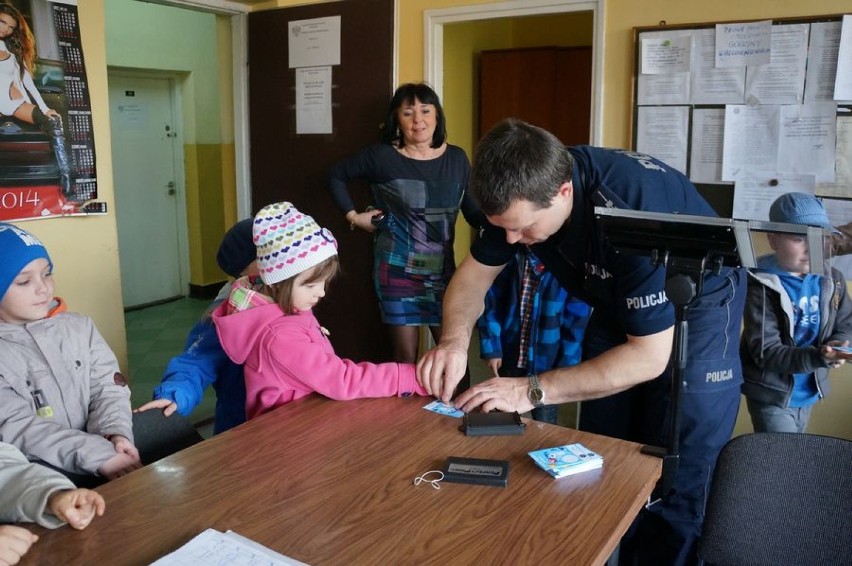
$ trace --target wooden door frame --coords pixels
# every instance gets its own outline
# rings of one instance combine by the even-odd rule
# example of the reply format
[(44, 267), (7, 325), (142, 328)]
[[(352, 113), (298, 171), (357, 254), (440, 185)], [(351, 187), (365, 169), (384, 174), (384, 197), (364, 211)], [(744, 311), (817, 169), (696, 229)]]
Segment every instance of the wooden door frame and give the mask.
[(164, 79), (169, 82), (171, 111), (174, 121), (174, 129), (179, 135), (173, 145), (173, 149), (177, 211), (178, 260), (179, 264), (179, 286), (188, 296), (190, 277), (190, 259), (187, 215), (183, 142), (185, 128), (183, 123), (181, 99), (182, 85), (185, 73), (139, 69), (114, 66), (107, 66), (108, 80), (113, 77)]
[(602, 140), (603, 59), (604, 39), (604, 0), (507, 0), (507, 1), (461, 7), (428, 10), (424, 11), (424, 58), (425, 80), (433, 86), (439, 97), (443, 98), (444, 71), (443, 67), (444, 49), (444, 25), (449, 24), (502, 18), (586, 11), (591, 11), (593, 15), (592, 93), (599, 93), (591, 98), (590, 144), (600, 145)]

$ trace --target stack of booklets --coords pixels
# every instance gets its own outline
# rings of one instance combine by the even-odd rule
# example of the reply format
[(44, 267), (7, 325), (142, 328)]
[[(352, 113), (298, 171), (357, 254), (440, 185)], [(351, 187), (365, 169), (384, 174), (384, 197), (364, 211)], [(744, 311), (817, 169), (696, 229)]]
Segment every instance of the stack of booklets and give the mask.
[(551, 448), (547, 448), (529, 452), (529, 455), (539, 467), (554, 477), (559, 478), (590, 470), (601, 468), (603, 464), (603, 457), (580, 444), (576, 443)]

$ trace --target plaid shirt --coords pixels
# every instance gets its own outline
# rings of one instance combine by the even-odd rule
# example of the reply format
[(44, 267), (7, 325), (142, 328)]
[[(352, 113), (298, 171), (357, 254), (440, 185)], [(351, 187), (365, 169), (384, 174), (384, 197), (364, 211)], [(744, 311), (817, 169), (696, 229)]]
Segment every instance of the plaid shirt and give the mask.
[[(484, 312), (477, 322), (480, 335), (481, 359), (503, 358), (503, 366), (526, 367), (529, 374), (577, 364), (581, 358), (581, 345), (585, 329), (590, 313), (590, 307), (577, 299), (570, 297), (550, 272), (546, 271), (540, 260), (529, 251), (524, 250), (517, 253), (498, 276), (486, 295)], [(526, 266), (530, 279), (538, 283), (527, 288), (533, 290), (529, 306), (528, 326), (522, 324), (523, 314), (521, 306), (522, 288)]]

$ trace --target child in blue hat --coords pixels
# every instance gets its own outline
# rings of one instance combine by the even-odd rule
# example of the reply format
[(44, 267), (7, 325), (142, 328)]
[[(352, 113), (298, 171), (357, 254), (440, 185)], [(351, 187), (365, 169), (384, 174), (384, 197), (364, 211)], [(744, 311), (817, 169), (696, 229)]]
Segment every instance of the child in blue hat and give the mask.
[[(851, 356), (835, 348), (848, 345), (852, 332), (852, 307), (844, 276), (833, 267), (826, 276), (810, 273), (810, 261), (806, 237), (794, 234), (768, 233), (768, 240), (774, 252), (758, 259), (758, 268), (750, 273), (741, 347), (744, 381), (742, 386), (755, 432), (805, 432), (813, 405), (827, 394), (829, 389), (828, 370), (842, 364)], [(817, 198), (807, 193), (794, 192), (783, 195), (774, 201), (770, 209), (769, 219), (773, 222), (814, 226), (833, 230), (822, 204)]]
[(61, 471), (76, 481), (102, 478), (113, 479), (141, 467), (140, 456), (134, 444), (129, 388), (126, 379), (120, 372), (117, 359), (88, 316), (66, 312), (60, 300), (54, 297), (53, 265), (46, 249), (35, 236), (11, 224), (0, 223), (0, 416), (0, 441), (13, 444), (31, 461), (38, 462)]

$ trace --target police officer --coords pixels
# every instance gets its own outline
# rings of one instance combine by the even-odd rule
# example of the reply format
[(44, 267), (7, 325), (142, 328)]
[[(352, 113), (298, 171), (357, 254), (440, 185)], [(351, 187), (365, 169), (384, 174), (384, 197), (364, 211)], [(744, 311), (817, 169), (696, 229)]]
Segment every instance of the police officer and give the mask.
[[(665, 294), (666, 270), (646, 257), (616, 253), (607, 244), (594, 218), (594, 206), (707, 216), (717, 215), (686, 177), (658, 159), (632, 152), (584, 146), (565, 148), (552, 133), (512, 118), (499, 123), (479, 143), (475, 153), (471, 184), (488, 221), (452, 279), (443, 302), (444, 329), (440, 343), (418, 362), (418, 377), (429, 392), (448, 402), (466, 367), (468, 344), (487, 289), (519, 245), (528, 245), (569, 292), (594, 307), (583, 345), (583, 363), (553, 370), (525, 380), (492, 378), (459, 395), (454, 401), (458, 408), (525, 412), (542, 404), (583, 401), (580, 426), (583, 430), (652, 445), (669, 446), (668, 409), (671, 396), (669, 360), (674, 332), (674, 308)], [(745, 292), (745, 271), (726, 268), (717, 276), (707, 275), (702, 292), (688, 310), (689, 339), (681, 405), (680, 462), (673, 493), (641, 514), (620, 546), (622, 564), (686, 564), (695, 562), (695, 544), (700, 533), (706, 492), (718, 453), (732, 434), (739, 406), (741, 375), (738, 342)]]

